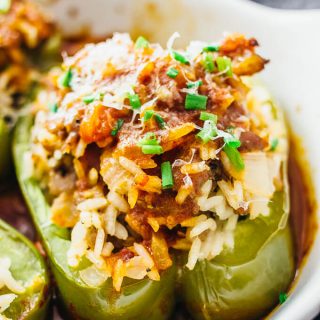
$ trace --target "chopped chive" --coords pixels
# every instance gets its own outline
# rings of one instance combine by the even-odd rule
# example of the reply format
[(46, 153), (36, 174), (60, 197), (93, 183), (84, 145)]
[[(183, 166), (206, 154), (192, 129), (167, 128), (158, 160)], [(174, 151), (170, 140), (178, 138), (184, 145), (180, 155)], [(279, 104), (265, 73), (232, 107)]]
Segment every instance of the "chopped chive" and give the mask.
[(210, 120), (206, 120), (204, 124), (203, 128), (196, 136), (199, 138), (205, 143), (209, 142), (209, 141), (217, 135), (217, 129), (215, 123)]
[(135, 48), (138, 49), (143, 48), (147, 48), (149, 47), (149, 43), (143, 36), (139, 36), (136, 41), (135, 44)]
[(50, 107), (50, 111), (54, 113), (56, 113), (58, 110), (58, 104), (57, 103), (53, 103)]
[(146, 110), (144, 114), (143, 121), (145, 122), (150, 120), (154, 114), (154, 111), (152, 110)]
[(215, 125), (217, 122), (217, 115), (210, 113), (202, 111), (200, 114), (200, 120), (207, 121), (205, 120), (209, 120), (212, 121)]
[(83, 97), (82, 100), (84, 103), (88, 104), (94, 101), (98, 100), (102, 100), (104, 95), (101, 93), (97, 94), (93, 94), (89, 95)]
[(119, 130), (120, 130), (124, 123), (124, 120), (122, 119), (118, 119), (116, 123), (116, 126), (112, 129), (111, 134), (112, 136), (116, 136)]
[(203, 84), (204, 83), (200, 80), (193, 82), (189, 82), (186, 84), (187, 88), (197, 88)]
[(130, 105), (132, 108), (133, 109), (139, 109), (141, 106), (141, 102), (139, 96), (136, 94), (128, 94), (128, 97)]
[(95, 99), (95, 95), (89, 95), (84, 97), (83, 96), (83, 100), (82, 98), (83, 102), (85, 102), (87, 104), (88, 104), (94, 101)]
[(282, 304), (286, 301), (288, 297), (286, 293), (282, 292), (279, 294), (279, 303)]
[(232, 68), (232, 62), (230, 58), (226, 57), (217, 57), (216, 61), (219, 72), (226, 72), (227, 77), (228, 76), (232, 76), (233, 75)]
[(172, 172), (172, 168), (170, 162), (168, 161), (161, 163), (161, 168), (162, 184), (162, 188), (164, 189), (168, 189), (173, 187), (174, 183)]
[(72, 75), (73, 76), (71, 68), (70, 68), (60, 77), (59, 82), (60, 86), (67, 88), (70, 88), (70, 84), (72, 79)]
[(163, 153), (163, 149), (162, 146), (160, 146), (159, 142), (156, 137), (154, 133), (148, 132), (138, 143), (138, 145), (141, 147), (142, 153), (147, 154), (161, 154)]
[(139, 146), (148, 145), (159, 145), (159, 143), (157, 139), (156, 138), (155, 134), (151, 132), (148, 132), (138, 143)]
[(208, 97), (203, 95), (191, 94), (187, 94), (185, 102), (185, 109), (188, 110), (205, 110), (206, 108), (207, 101)]
[(240, 171), (244, 169), (244, 163), (240, 153), (236, 148), (226, 143), (223, 149), (230, 161), (233, 167), (238, 171)]
[(211, 73), (214, 71), (215, 67), (213, 60), (213, 55), (211, 53), (207, 53), (204, 58), (202, 62), (202, 64), (205, 70)]
[(215, 52), (219, 51), (219, 46), (215, 45), (211, 45), (207, 46), (203, 48), (203, 52)]
[(143, 154), (155, 154), (159, 155), (163, 153), (163, 149), (162, 146), (150, 145), (143, 145), (141, 148)]
[(190, 64), (189, 60), (183, 55), (180, 53), (176, 51), (172, 51), (172, 55), (175, 60), (184, 64)]
[(11, 2), (10, 0), (0, 0), (0, 13), (6, 13), (10, 10)]
[(241, 146), (241, 143), (238, 138), (237, 138), (233, 135), (227, 132), (220, 130), (219, 131), (219, 136), (223, 137), (225, 144), (233, 148), (237, 148)]
[(154, 116), (160, 128), (163, 129), (165, 128), (166, 123), (162, 117), (158, 114), (155, 114)]
[(275, 151), (279, 143), (279, 140), (276, 138), (275, 138), (271, 140), (270, 147), (270, 151)]
[(179, 73), (179, 72), (178, 70), (174, 68), (170, 68), (166, 73), (169, 77), (174, 79), (175, 78), (176, 78)]

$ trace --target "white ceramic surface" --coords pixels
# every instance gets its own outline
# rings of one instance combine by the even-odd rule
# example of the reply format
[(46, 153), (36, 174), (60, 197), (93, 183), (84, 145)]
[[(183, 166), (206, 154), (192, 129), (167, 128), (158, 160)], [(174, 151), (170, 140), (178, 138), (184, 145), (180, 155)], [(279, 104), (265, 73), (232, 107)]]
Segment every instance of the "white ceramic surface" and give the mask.
[[(180, 32), (182, 39), (177, 45), (185, 43), (192, 39), (215, 40), (220, 38), (223, 32), (237, 32), (256, 37), (261, 45), (260, 50), (264, 57), (270, 58), (271, 62), (260, 76), (270, 89), (276, 99), (285, 110), (294, 132), (303, 137), (303, 143), (310, 163), (316, 190), (317, 199), (320, 199), (320, 126), (320, 11), (288, 11), (271, 9), (243, 0), (54, 0), (45, 6), (61, 25), (65, 32), (71, 34), (90, 29), (93, 33), (103, 35), (117, 31), (127, 31), (147, 35), (149, 39), (164, 43), (174, 31)], [(296, 287), (287, 302), (272, 315), (270, 319), (283, 320), (309, 320), (320, 312), (320, 239), (318, 235), (307, 263), (303, 270)]]

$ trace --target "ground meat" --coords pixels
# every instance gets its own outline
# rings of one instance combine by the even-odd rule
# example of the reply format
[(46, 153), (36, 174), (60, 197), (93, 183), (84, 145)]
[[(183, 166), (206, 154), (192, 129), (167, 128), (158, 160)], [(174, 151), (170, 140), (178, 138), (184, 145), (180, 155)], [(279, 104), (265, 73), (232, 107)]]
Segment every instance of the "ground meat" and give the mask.
[(159, 224), (167, 227), (172, 228), (179, 224), (199, 211), (199, 208), (195, 201), (189, 198), (180, 206), (175, 200), (175, 195), (169, 191), (164, 191), (160, 198), (158, 195), (151, 196), (146, 203), (146, 201), (139, 201), (138, 203), (130, 212), (126, 217), (126, 221), (132, 229), (145, 239), (150, 239), (152, 234), (152, 229), (148, 221), (148, 218), (153, 218), (157, 220)]
[(241, 119), (240, 117), (245, 115), (246, 114), (244, 108), (238, 103), (232, 103), (232, 104), (226, 111), (223, 116), (219, 118), (218, 123), (218, 127), (220, 130), (224, 130), (228, 129), (233, 126), (235, 127), (240, 125), (238, 124), (242, 122), (243, 121), (239, 121), (239, 117)]
[(242, 132), (240, 136), (241, 146), (238, 150), (242, 152), (247, 152), (258, 151), (262, 150), (268, 146), (268, 143), (260, 137), (254, 133), (249, 131), (245, 131), (247, 132)]

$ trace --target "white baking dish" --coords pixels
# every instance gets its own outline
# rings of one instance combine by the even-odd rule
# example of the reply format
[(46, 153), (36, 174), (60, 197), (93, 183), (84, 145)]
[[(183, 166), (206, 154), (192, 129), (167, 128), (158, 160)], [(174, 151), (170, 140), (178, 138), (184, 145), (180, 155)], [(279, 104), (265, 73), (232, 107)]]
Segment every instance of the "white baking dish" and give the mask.
[[(175, 30), (182, 35), (180, 45), (192, 39), (214, 40), (221, 37), (223, 32), (240, 32), (258, 39), (264, 56), (270, 58), (271, 62), (261, 76), (279, 103), (286, 111), (291, 126), (294, 132), (303, 138), (303, 144), (310, 164), (316, 191), (316, 197), (320, 200), (320, 142), (320, 42), (319, 38), (320, 24), (320, 11), (288, 11), (271, 9), (243, 0), (79, 0), (56, 0), (45, 4), (45, 8), (54, 16), (67, 34), (74, 34), (84, 30), (89, 30), (95, 34), (105, 35), (117, 31), (128, 31), (136, 35), (141, 33), (150, 39), (164, 43)], [(320, 311), (320, 239), (318, 235), (307, 262), (288, 301), (272, 314), (271, 318), (279, 320), (310, 320)]]

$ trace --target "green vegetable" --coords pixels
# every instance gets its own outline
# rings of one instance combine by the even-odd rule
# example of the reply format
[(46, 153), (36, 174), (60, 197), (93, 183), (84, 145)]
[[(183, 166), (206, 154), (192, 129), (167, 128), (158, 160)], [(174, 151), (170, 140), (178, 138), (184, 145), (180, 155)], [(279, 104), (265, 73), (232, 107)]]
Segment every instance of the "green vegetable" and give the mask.
[(215, 125), (217, 122), (217, 115), (211, 113), (205, 112), (202, 111), (200, 114), (200, 120), (206, 121), (204, 120), (209, 120), (213, 122)]
[(286, 293), (282, 292), (279, 294), (279, 303), (282, 304), (288, 299), (286, 298), (288, 298)]
[(120, 130), (124, 123), (124, 120), (122, 119), (117, 119), (116, 125), (111, 132), (112, 137), (113, 136), (116, 136), (119, 130)]
[(225, 72), (227, 76), (231, 76), (230, 77), (233, 75), (232, 68), (232, 62), (230, 58), (226, 57), (217, 57), (216, 61), (219, 73), (220, 72)]
[(141, 106), (141, 102), (139, 96), (136, 94), (128, 94), (128, 97), (130, 105), (134, 110), (139, 109)]
[(205, 110), (206, 108), (207, 101), (208, 97), (203, 95), (193, 94), (187, 94), (185, 102), (185, 109), (188, 110)]
[(176, 78), (179, 73), (179, 72), (178, 70), (174, 68), (170, 68), (166, 73), (170, 78)]
[(84, 103), (88, 104), (94, 102), (92, 101), (102, 100), (104, 95), (101, 93), (97, 94), (96, 92), (96, 94), (92, 94), (90, 95), (84, 96), (82, 100), (83, 100)]
[(244, 169), (245, 167), (243, 160), (240, 153), (237, 149), (237, 148), (232, 146), (228, 144), (226, 144), (223, 148), (223, 149), (230, 161), (234, 168), (238, 171), (240, 171)]
[(203, 84), (203, 83), (200, 79), (199, 81), (191, 82), (189, 82), (186, 84), (187, 88), (197, 88)]
[(177, 61), (183, 63), (181, 64), (186, 64), (186, 65), (190, 64), (189, 60), (183, 55), (182, 54), (178, 52), (173, 50), (172, 53), (173, 58)]
[(219, 46), (215, 45), (211, 45), (207, 46), (203, 48), (203, 52), (215, 52), (219, 51)]
[(228, 157), (231, 163), (236, 170), (239, 171), (243, 170), (245, 166), (240, 153), (237, 149), (241, 146), (241, 142), (236, 137), (229, 133), (221, 130), (218, 130), (218, 136), (223, 137), (225, 145), (224, 145), (223, 149), (226, 154)]
[(203, 128), (196, 136), (200, 138), (204, 143), (206, 143), (213, 139), (217, 134), (217, 129), (215, 123), (211, 120), (206, 120), (204, 124)]
[(163, 190), (164, 189), (167, 189), (172, 188), (174, 183), (173, 178), (171, 165), (169, 161), (167, 161), (161, 164), (162, 185)]
[(61, 87), (70, 88), (71, 81), (73, 76), (71, 68), (70, 68), (60, 77), (59, 82), (59, 83)]
[(144, 114), (143, 121), (146, 122), (150, 120), (153, 116), (155, 112), (152, 110), (146, 110)]
[(149, 43), (143, 36), (139, 36), (136, 41), (135, 43), (135, 47), (136, 49), (147, 48), (149, 47)]
[(136, 280), (125, 278), (120, 293), (113, 289), (111, 277), (101, 287), (90, 287), (83, 282), (79, 276), (79, 270), (70, 268), (67, 264), (67, 252), (70, 246), (70, 231), (65, 228), (61, 228), (50, 222), (50, 207), (42, 192), (38, 183), (32, 178), (26, 178), (23, 172), (27, 170), (26, 164), (21, 160), (25, 151), (30, 150), (30, 130), (32, 123), (32, 119), (28, 117), (20, 120), (17, 126), (14, 139), (14, 154), (17, 176), (23, 193), (28, 205), (36, 227), (48, 256), (58, 289), (58, 296), (65, 309), (67, 319), (93, 319), (98, 320), (111, 319), (118, 320), (127, 319), (158, 320), (167, 319), (170, 314), (175, 302), (174, 288), (175, 284), (175, 266), (161, 273), (161, 281), (152, 281), (148, 279)]
[(56, 103), (52, 103), (54, 104), (51, 104), (49, 108), (51, 112), (56, 113), (58, 110), (58, 104)]
[(0, 0), (0, 13), (6, 13), (10, 10), (11, 4), (11, 0)]
[[(11, 319), (28, 319), (33, 320), (48, 319), (47, 314), (50, 296), (49, 295), (50, 291), (48, 290), (49, 282), (48, 274), (43, 259), (32, 243), (21, 234), (0, 219), (0, 259), (4, 259), (9, 258), (11, 262), (10, 271), (15, 279), (26, 289), (23, 293), (16, 293), (17, 297), (13, 301), (3, 315)], [(12, 293), (8, 288), (4, 287), (0, 291), (0, 295), (5, 294)]]
[(279, 143), (279, 140), (276, 138), (275, 138), (271, 140), (270, 149), (270, 151), (275, 151)]
[[(180, 281), (182, 299), (194, 319), (245, 320), (261, 319), (278, 303), (279, 293), (286, 291), (295, 275), (295, 268), (292, 238), (287, 220), (288, 214), (287, 196), (288, 190), (282, 192), (276, 192), (270, 204), (270, 215), (266, 217), (260, 216), (253, 220), (248, 219), (239, 221), (235, 233), (234, 250), (224, 250), (221, 254), (211, 261), (203, 260), (197, 262), (195, 269), (190, 271), (185, 267), (181, 267), (182, 275)], [(181, 266), (185, 262), (182, 257)]]
[(1, 143), (0, 152), (0, 178), (2, 179), (8, 175), (11, 161), (11, 131), (7, 124), (3, 118), (0, 118), (0, 139)]
[(155, 145), (143, 145), (141, 148), (143, 154), (156, 154), (158, 155), (163, 153), (163, 148), (161, 146)]
[(154, 116), (158, 124), (161, 129), (165, 128), (166, 123), (162, 117), (158, 114), (155, 114)]
[(210, 73), (211, 73), (215, 70), (215, 66), (213, 60), (213, 55), (211, 53), (207, 53), (207, 55), (206, 53), (202, 62), (204, 69)]

